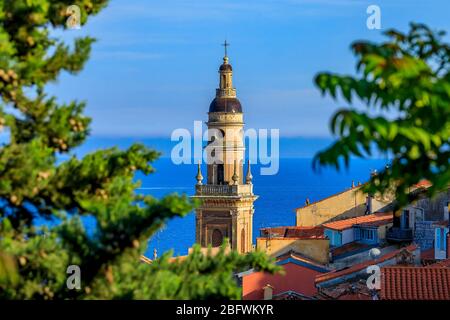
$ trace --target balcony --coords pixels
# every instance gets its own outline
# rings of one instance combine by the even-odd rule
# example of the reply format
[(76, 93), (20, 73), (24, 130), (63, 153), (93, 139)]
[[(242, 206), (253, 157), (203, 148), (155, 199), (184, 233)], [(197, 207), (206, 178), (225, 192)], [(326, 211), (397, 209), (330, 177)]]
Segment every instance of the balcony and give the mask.
[(396, 227), (393, 227), (388, 230), (386, 235), (386, 239), (391, 242), (409, 242), (413, 240), (413, 230), (409, 228), (404, 229)]
[(196, 185), (196, 192), (195, 196), (242, 196), (253, 195), (253, 184), (245, 184), (243, 185)]

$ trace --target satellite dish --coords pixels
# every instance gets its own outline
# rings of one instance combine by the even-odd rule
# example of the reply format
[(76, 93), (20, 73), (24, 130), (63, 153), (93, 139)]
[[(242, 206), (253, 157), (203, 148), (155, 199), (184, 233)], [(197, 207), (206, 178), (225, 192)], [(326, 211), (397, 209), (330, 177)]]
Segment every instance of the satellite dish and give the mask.
[(369, 256), (373, 259), (377, 259), (381, 254), (381, 253), (380, 249), (376, 248), (372, 248), (369, 252)]

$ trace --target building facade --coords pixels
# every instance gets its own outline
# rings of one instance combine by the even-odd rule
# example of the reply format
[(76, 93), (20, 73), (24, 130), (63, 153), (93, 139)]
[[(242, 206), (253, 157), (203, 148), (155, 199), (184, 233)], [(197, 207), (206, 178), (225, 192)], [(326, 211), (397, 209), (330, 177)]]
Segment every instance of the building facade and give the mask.
[(204, 185), (200, 163), (198, 167), (196, 191), (194, 198), (199, 199), (201, 204), (196, 210), (196, 242), (203, 247), (218, 247), (223, 244), (224, 239), (228, 239), (230, 248), (244, 254), (252, 250), (252, 238), (254, 202), (257, 198), (253, 193), (252, 177), (250, 169), (250, 163), (247, 164), (246, 176), (244, 178), (244, 164), (245, 148), (243, 130), (244, 125), (242, 108), (232, 84), (232, 67), (226, 52), (219, 70), (219, 87), (216, 91), (216, 96), (210, 105), (208, 115), (208, 143), (205, 147), (207, 162), (207, 181)]
[(315, 226), (334, 221), (339, 220), (357, 217), (376, 212), (386, 212), (390, 210), (390, 205), (394, 198), (389, 194), (382, 196), (376, 195), (371, 197), (362, 191), (363, 185), (359, 184), (355, 186), (352, 182), (352, 187), (349, 189), (312, 203), (306, 201), (305, 205), (296, 209), (296, 226)]
[(257, 249), (266, 253), (271, 256), (276, 257), (291, 251), (323, 264), (327, 264), (329, 261), (329, 241), (324, 235), (323, 227), (319, 226), (313, 227), (304, 227), (290, 226), (288, 227), (284, 227), (264, 228), (260, 229), (260, 236), (256, 238), (256, 247)]

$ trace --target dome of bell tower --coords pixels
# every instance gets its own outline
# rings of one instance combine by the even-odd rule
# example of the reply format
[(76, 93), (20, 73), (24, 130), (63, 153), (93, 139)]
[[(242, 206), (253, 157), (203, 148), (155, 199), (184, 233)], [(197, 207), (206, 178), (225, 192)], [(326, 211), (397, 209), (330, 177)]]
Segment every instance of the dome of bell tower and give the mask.
[(223, 59), (223, 62), (219, 68), (219, 88), (216, 89), (216, 96), (211, 103), (209, 108), (209, 112), (234, 113), (242, 113), (242, 107), (240, 102), (236, 96), (236, 89), (232, 85), (232, 67), (230, 63), (225, 51), (225, 55)]

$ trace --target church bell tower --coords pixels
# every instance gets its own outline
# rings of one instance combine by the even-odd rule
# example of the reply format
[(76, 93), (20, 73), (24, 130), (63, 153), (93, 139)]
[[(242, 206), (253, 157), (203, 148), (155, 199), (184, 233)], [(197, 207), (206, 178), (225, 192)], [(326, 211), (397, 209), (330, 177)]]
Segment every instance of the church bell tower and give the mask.
[(236, 96), (236, 90), (232, 85), (232, 68), (227, 55), (227, 43), (225, 40), (225, 54), (222, 64), (219, 69), (219, 87), (216, 91), (216, 95), (209, 108), (207, 125), (209, 141), (205, 149), (207, 156), (207, 181), (204, 185), (200, 163), (198, 167), (195, 198), (199, 199), (201, 204), (196, 210), (196, 242), (203, 247), (211, 246), (218, 247), (222, 244), (225, 238), (229, 239), (229, 244), (232, 250), (236, 250), (240, 253), (246, 253), (252, 250), (252, 234), (254, 209), (253, 204), (257, 197), (253, 193), (252, 178), (249, 161), (247, 165), (246, 175), (244, 179), (244, 164), (245, 148), (243, 130), (244, 125), (242, 107)]

